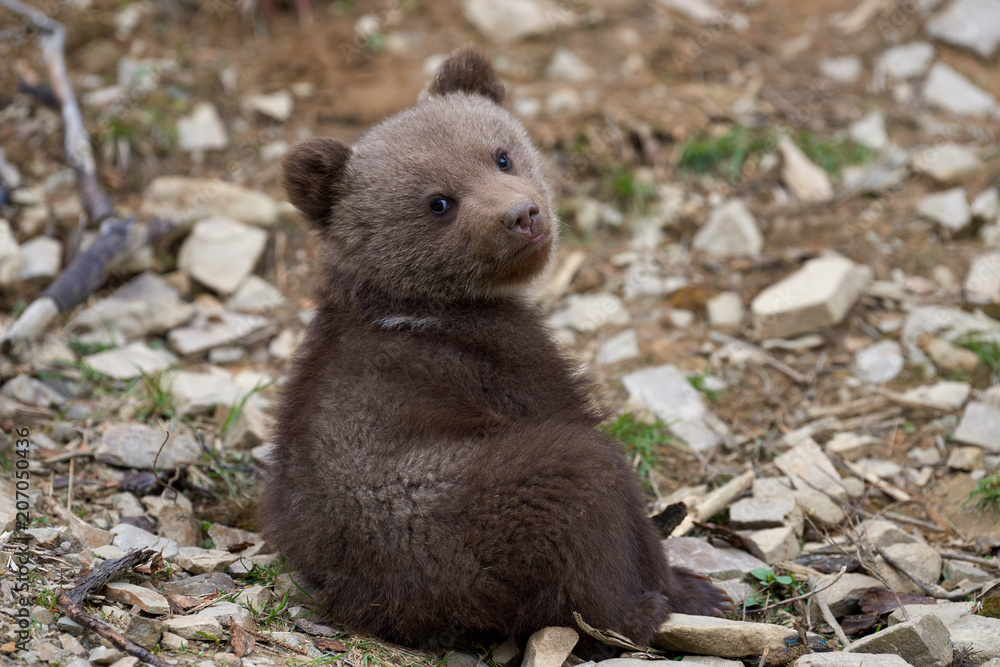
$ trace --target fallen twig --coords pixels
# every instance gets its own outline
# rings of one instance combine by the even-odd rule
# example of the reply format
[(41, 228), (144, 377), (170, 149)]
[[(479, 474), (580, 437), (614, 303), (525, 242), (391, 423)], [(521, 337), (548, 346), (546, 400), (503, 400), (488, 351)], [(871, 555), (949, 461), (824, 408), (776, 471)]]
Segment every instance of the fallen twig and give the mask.
[(757, 346), (737, 338), (715, 331), (709, 331), (709, 338), (717, 343), (740, 346), (756, 360), (784, 374), (797, 383), (804, 385), (810, 383), (812, 380), (766, 352)]
[(956, 560), (970, 562), (979, 565), (988, 567), (996, 570), (1000, 569), (1000, 563), (993, 559), (988, 559), (955, 552), (941, 550), (937, 553), (944, 559)]
[[(836, 619), (826, 600), (822, 590), (817, 590), (817, 580), (813, 577), (809, 577), (809, 584), (815, 596), (815, 600), (826, 622), (834, 631), (841, 643), (841, 648), (846, 649), (851, 646), (851, 642), (847, 637), (842, 628)], [(842, 568), (841, 573), (847, 570)]]
[(786, 599), (773, 603), (754, 611), (764, 612), (774, 608), (785, 606), (793, 602), (806, 599), (812, 597), (836, 584), (846, 572), (846, 568), (842, 567), (840, 571), (831, 582), (829, 582), (821, 588), (813, 590), (801, 595)]
[(977, 592), (982, 588), (982, 584), (975, 584), (970, 587), (949, 592), (937, 584), (926, 582), (911, 572), (897, 559), (888, 554), (881, 546), (874, 545), (876, 551), (888, 564), (912, 581), (928, 596), (949, 601), (960, 601), (965, 599), (969, 594)]

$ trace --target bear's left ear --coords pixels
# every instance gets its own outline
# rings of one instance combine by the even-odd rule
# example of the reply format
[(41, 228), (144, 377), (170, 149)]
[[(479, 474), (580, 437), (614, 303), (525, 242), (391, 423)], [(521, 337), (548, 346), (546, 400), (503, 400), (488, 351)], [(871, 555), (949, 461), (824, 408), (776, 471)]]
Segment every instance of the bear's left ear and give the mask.
[(308, 218), (310, 223), (315, 226), (322, 226), (326, 224), (333, 206), (340, 193), (340, 186), (345, 175), (348, 162), (353, 150), (338, 140), (326, 138), (313, 138), (298, 144), (291, 149), (282, 161), (283, 180), (288, 200)]
[(432, 95), (442, 95), (454, 92), (461, 92), (484, 96), (501, 105), (505, 95), (505, 89), (486, 55), (471, 45), (454, 50), (438, 69), (428, 91)]

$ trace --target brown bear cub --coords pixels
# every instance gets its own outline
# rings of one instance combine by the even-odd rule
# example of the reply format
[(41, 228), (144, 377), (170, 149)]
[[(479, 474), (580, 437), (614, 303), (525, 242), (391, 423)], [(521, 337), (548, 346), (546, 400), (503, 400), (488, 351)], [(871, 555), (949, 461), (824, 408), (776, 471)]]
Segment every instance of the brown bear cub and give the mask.
[(593, 405), (591, 386), (553, 344), (540, 314), (523, 293), (552, 257), (558, 222), (539, 156), (521, 124), (501, 106), (505, 90), (485, 56), (466, 47), (445, 60), (422, 101), (372, 128), (351, 146), (329, 139), (312, 139), (293, 148), (282, 164), (288, 197), (318, 232), (321, 249), (318, 308), (287, 383), (274, 434), (277, 445), (262, 500), (262, 527), (337, 622), (401, 644), (432, 648), (448, 647), (461, 637), (523, 638), (544, 626), (574, 626), (573, 611), (594, 627), (617, 631), (644, 645), (671, 612), (717, 616), (729, 600), (700, 574), (667, 564), (658, 535), (646, 513), (637, 478), (615, 443), (596, 428), (606, 415)]

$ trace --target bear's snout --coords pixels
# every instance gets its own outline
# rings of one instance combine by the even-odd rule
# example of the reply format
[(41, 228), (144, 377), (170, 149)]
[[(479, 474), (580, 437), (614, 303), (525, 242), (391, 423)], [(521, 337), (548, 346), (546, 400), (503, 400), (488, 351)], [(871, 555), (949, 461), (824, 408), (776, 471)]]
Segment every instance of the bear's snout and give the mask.
[(522, 200), (509, 208), (504, 215), (501, 222), (506, 229), (526, 234), (534, 235), (535, 228), (538, 223), (540, 211), (536, 203), (530, 200)]

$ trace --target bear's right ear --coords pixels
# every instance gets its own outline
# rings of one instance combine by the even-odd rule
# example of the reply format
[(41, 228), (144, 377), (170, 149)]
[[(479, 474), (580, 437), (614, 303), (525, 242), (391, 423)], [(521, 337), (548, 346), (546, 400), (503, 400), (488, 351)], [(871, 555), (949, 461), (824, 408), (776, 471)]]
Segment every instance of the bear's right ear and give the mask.
[(288, 200), (309, 219), (312, 225), (323, 225), (327, 220), (335, 200), (339, 196), (340, 188), (353, 149), (337, 140), (326, 138), (313, 138), (297, 144), (287, 153), (282, 162), (283, 181)]
[(502, 104), (505, 94), (505, 89), (486, 55), (473, 46), (464, 46), (452, 52), (438, 69), (428, 91), (431, 95), (442, 95), (454, 92), (460, 92), (485, 96), (498, 104)]

